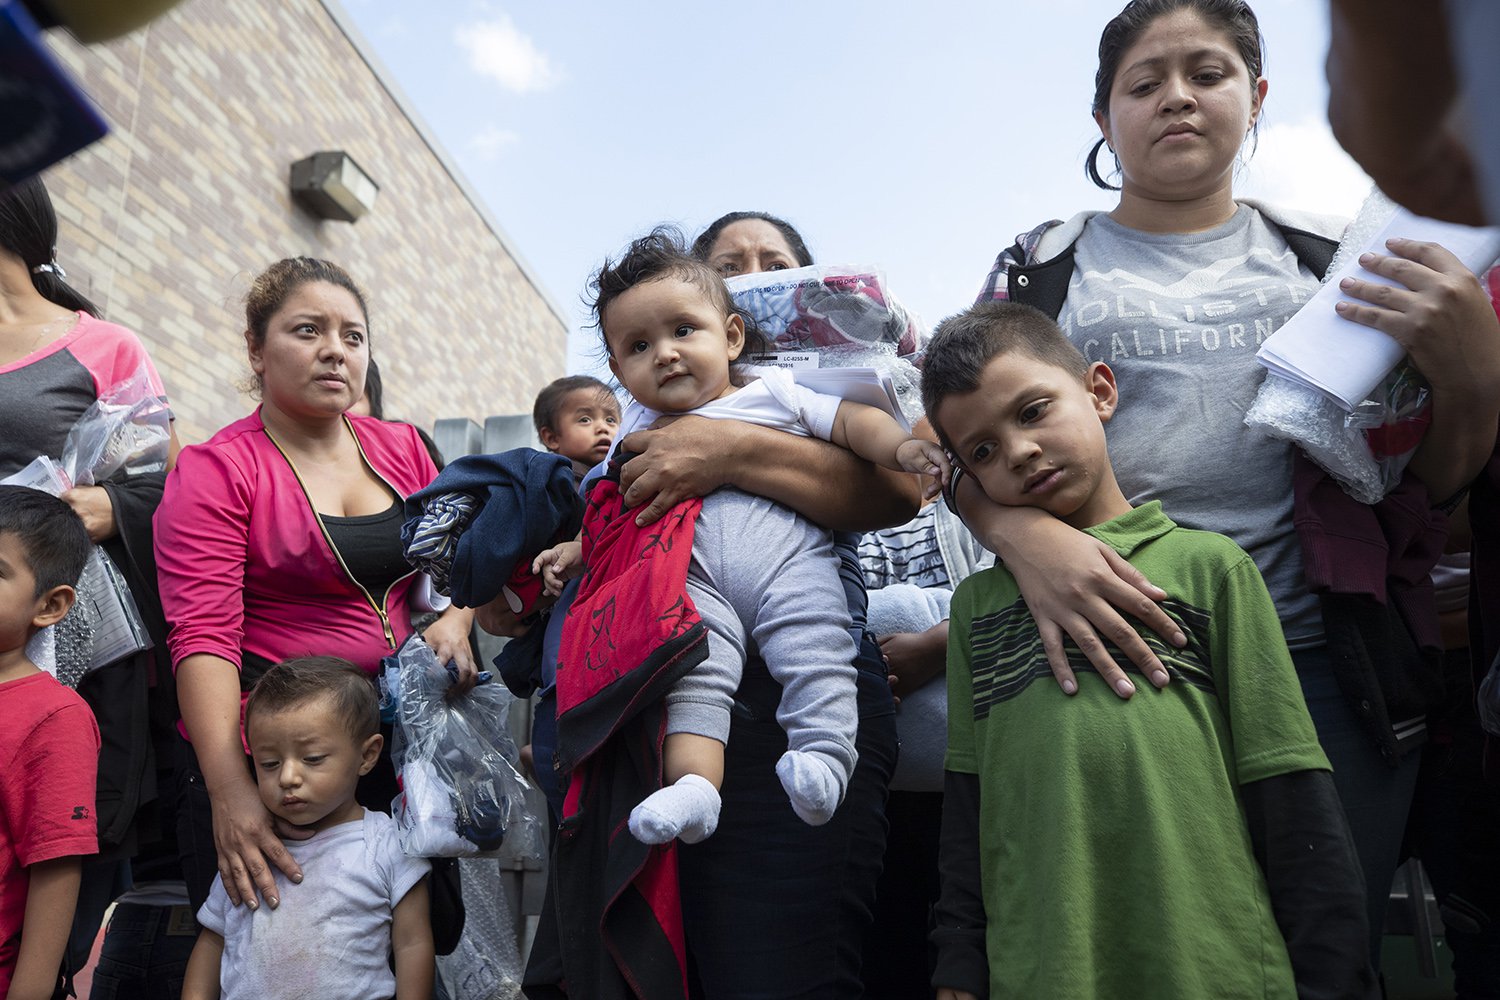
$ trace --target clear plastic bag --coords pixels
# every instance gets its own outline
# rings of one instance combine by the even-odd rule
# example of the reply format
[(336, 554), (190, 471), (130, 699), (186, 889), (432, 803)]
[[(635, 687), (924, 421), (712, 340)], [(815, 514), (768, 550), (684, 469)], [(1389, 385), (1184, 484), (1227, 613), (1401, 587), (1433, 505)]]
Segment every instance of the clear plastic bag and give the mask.
[[(104, 550), (96, 545), (92, 550), (77, 588), (78, 598), (68, 618), (85, 608), (92, 624), (92, 634), (85, 666), (79, 676), (151, 648), (152, 641), (144, 626), (140, 612), (123, 574)], [(59, 680), (63, 679), (64, 659), (59, 635)]]
[(1270, 436), (1293, 441), (1353, 498), (1368, 505), (1378, 503), (1399, 481), (1431, 419), (1425, 384), (1416, 370), (1402, 364), (1388, 377), (1377, 394), (1386, 394), (1386, 402), (1368, 400), (1350, 414), (1322, 393), (1268, 372), (1244, 422)]
[(153, 385), (144, 364), (130, 377), (118, 383), (88, 407), (68, 434), (59, 460), (63, 471), (74, 486), (86, 486), (165, 469), (169, 450), (171, 413), (167, 405)]
[(901, 358), (919, 353), (928, 334), (918, 318), (888, 293), (883, 272), (872, 266), (818, 265), (801, 268), (736, 276), (725, 281), (736, 304), (752, 316), (773, 350), (780, 351), (842, 347), (869, 347), (880, 344), (890, 345)]
[(526, 807), (525, 794), (530, 786), (515, 768), (518, 752), (506, 729), (512, 696), (500, 683), (480, 683), (465, 695), (451, 696), (452, 677), (422, 638), (413, 635), (393, 657), (388, 657), (382, 683), (397, 724), (393, 754), (403, 789), (391, 805), (403, 851), (415, 857), (494, 857), (540, 859), (544, 850), (543, 822)]
[[(1377, 504), (1398, 482), (1431, 421), (1430, 395), (1424, 377), (1404, 360), (1352, 411), (1347, 411), (1327, 396), (1312, 388), (1269, 371), (1244, 419), (1247, 425), (1296, 444), (1352, 497), (1365, 504)], [(1358, 254), (1389, 222), (1397, 207), (1375, 189), (1345, 232), (1325, 275), (1325, 281), (1338, 274), (1351, 254)]]
[[(77, 600), (62, 621), (39, 632), (31, 660), (70, 688), (76, 688), (86, 674), (153, 646), (144, 621), (122, 573), (103, 549), (94, 545), (76, 587)], [(74, 480), (65, 468), (48, 456), (39, 456), (25, 467), (2, 481), (7, 485), (21, 485), (59, 496), (74, 486)]]
[(1346, 418), (1346, 425), (1361, 432), (1381, 475), (1382, 495), (1396, 485), (1422, 440), (1431, 421), (1430, 391), (1427, 381), (1415, 367), (1402, 361), (1382, 382), (1371, 395), (1357, 406)]

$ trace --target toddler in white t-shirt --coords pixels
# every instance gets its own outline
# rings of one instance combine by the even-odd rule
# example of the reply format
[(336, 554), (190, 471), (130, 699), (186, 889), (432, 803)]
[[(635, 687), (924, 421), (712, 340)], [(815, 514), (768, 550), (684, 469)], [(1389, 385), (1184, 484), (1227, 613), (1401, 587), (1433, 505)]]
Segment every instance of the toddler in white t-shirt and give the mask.
[(232, 906), (221, 882), (216, 881), (197, 918), (203, 928), (189, 963), (182, 997), (191, 1000), (317, 996), (321, 1000), (432, 996), (434, 956), (427, 887), (428, 862), (406, 856), (399, 846), (395, 822), (386, 814), (367, 811), (354, 799), (358, 779), (376, 765), (382, 746), (377, 695), (369, 678), (350, 662), (332, 657), (310, 657), (278, 663), (258, 681), (245, 708), (245, 728), (260, 797), (268, 811), (285, 824), (312, 832), (310, 839), (286, 839), (286, 846), (304, 874), (301, 883), (291, 884), (277, 871), (279, 906)]

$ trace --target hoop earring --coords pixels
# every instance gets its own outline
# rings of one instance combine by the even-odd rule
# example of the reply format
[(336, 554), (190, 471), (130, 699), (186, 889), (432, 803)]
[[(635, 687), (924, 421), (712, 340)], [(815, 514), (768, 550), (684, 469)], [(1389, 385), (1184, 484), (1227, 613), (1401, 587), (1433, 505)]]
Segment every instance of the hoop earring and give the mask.
[[(1085, 169), (1086, 175), (1090, 181), (1103, 190), (1120, 191), (1121, 187), (1108, 181), (1099, 171), (1097, 165), (1097, 156), (1101, 148), (1109, 148), (1106, 140), (1101, 137), (1091, 149), (1086, 161)], [(1111, 156), (1116, 166), (1111, 176), (1122, 177), (1122, 171), (1117, 155), (1110, 149)]]

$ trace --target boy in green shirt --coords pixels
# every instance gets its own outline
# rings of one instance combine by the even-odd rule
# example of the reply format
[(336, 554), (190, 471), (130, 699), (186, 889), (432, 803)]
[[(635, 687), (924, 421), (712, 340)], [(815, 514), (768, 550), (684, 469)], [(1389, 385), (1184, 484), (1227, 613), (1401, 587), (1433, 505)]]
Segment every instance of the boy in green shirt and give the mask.
[(1311, 723), (1271, 599), (1250, 557), (1222, 535), (1179, 528), (1153, 502), (1133, 509), (1116, 483), (1103, 434), (1119, 398), (1106, 364), (1088, 364), (1050, 319), (1031, 307), (995, 302), (975, 307), (941, 324), (926, 354), (922, 393), (929, 419), (960, 468), (997, 504), (1039, 507), (1108, 544), (1173, 596), (1163, 605), (1189, 638), (1181, 650), (1145, 636), (1176, 682), (1121, 701), (1073, 648), (1078, 691), (1071, 697), (1054, 685), (1038, 631), (1010, 574), (1001, 565), (966, 579), (954, 595), (948, 648), (949, 726), (934, 983), (940, 1000), (979, 998), (1287, 998), (1379, 996), (1369, 964), (1362, 880), (1327, 762)]

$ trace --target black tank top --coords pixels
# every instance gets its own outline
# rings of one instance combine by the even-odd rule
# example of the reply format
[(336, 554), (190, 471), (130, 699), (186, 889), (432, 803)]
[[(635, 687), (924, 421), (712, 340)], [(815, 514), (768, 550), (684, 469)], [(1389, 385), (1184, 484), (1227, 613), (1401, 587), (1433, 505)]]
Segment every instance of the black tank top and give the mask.
[(392, 506), (380, 513), (353, 517), (340, 517), (318, 514), (339, 556), (353, 578), (379, 603), (391, 583), (412, 572), (412, 568), (402, 555), (401, 530), (404, 520), (403, 503), (394, 500)]

